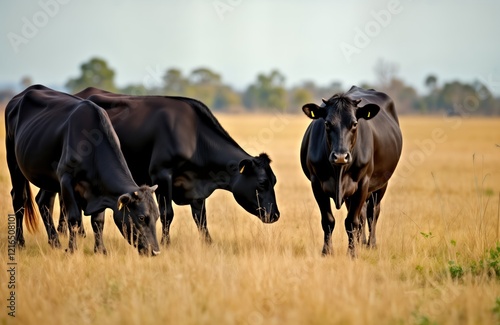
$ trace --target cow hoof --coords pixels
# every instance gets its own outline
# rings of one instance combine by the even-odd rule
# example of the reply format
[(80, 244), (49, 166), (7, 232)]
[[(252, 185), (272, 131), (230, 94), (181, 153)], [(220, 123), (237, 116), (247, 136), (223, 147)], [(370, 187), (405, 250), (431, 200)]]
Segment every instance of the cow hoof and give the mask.
[(83, 238), (86, 238), (86, 233), (84, 228), (82, 227), (80, 227), (78, 231), (78, 235)]
[(107, 250), (106, 248), (102, 246), (103, 247), (94, 247), (94, 253), (96, 254), (100, 254), (107, 255)]
[(324, 247), (321, 253), (322, 256), (324, 257), (328, 256), (332, 256), (333, 254), (333, 250), (330, 248), (328, 248)]
[(168, 235), (164, 236), (162, 236), (161, 243), (161, 245), (165, 246), (165, 247), (169, 246), (171, 242), (170, 240), (170, 236)]
[(18, 248), (22, 250), (23, 249), (25, 248), (25, 243), (23, 240), (22, 242), (18, 242), (17, 245)]
[(50, 240), (49, 240), (48, 244), (52, 247), (50, 248), (57, 249), (61, 248), (61, 244), (59, 240), (57, 239), (59, 238), (55, 238)]
[(206, 235), (205, 237), (204, 235), (203, 241), (205, 244), (210, 245), (212, 244), (212, 237), (211, 239), (210, 235)]

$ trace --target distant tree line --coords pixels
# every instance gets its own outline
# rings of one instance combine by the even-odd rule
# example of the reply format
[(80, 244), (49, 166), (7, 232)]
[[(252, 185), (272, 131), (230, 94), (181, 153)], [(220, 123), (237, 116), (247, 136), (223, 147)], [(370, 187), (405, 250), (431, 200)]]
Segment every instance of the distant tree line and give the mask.
[[(176, 68), (169, 68), (154, 86), (148, 86), (143, 83), (131, 84), (121, 88), (115, 85), (115, 72), (103, 58), (94, 57), (80, 66), (80, 75), (67, 81), (65, 85), (69, 93), (75, 93), (89, 86), (93, 86), (110, 91), (134, 95), (164, 95), (192, 97), (204, 102), (207, 106), (216, 111), (267, 110), (279, 110), (293, 113), (301, 111), (302, 105), (309, 102), (321, 103), (321, 98), (327, 98), (336, 93), (347, 91), (351, 84), (344, 86), (339, 82), (333, 82), (326, 86), (319, 86), (311, 80), (290, 88), (285, 87), (285, 77), (279, 70), (273, 70), (268, 73), (259, 73), (254, 82), (242, 91), (236, 91), (231, 85), (224, 83), (221, 75), (205, 67), (196, 68), (187, 74)], [(500, 115), (500, 98), (495, 98), (487, 86), (479, 81), (468, 82), (452, 81), (441, 84), (436, 76), (431, 74), (423, 82), (426, 90), (426, 94), (419, 94), (416, 89), (397, 76), (398, 68), (397, 64), (379, 60), (374, 68), (376, 79), (374, 84), (365, 83), (358, 85), (364, 88), (373, 88), (388, 93), (394, 100), (399, 113), (409, 114), (488, 115)], [(25, 76), (22, 81), (23, 86), (32, 81)]]

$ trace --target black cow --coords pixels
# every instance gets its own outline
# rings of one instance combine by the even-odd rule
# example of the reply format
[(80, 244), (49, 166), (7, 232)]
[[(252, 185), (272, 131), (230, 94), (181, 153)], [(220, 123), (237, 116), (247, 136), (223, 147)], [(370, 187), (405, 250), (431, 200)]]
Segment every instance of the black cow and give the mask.
[[(147, 96), (133, 96), (114, 94), (91, 87), (75, 95), (90, 100), (106, 110), (120, 140), (125, 159), (137, 183), (158, 184), (157, 196), (162, 224), (162, 243), (166, 244), (170, 242), (169, 229), (174, 216), (172, 201), (179, 205), (190, 205), (193, 217), (202, 236), (208, 242), (212, 242), (207, 228), (205, 199), (216, 189), (224, 189), (232, 192), (235, 199), (246, 211), (257, 216), (264, 222), (269, 223), (277, 221), (280, 215), (276, 201), (274, 189), (276, 178), (270, 166), (270, 159), (265, 153), (253, 158), (232, 139), (205, 105), (197, 100), (181, 97)], [(42, 193), (38, 201), (39, 207), (51, 207), (54, 193)], [(100, 225), (98, 231), (102, 231), (101, 215), (91, 222)], [(58, 230), (64, 233), (64, 219), (60, 218)]]
[(351, 255), (356, 257), (355, 246), (362, 236), (365, 244), (364, 222), (367, 218), (370, 233), (368, 245), (374, 247), (376, 243), (376, 225), (380, 210), (380, 203), (386, 191), (388, 182), (396, 167), (402, 151), (402, 137), (394, 104), (390, 97), (383, 93), (354, 86), (347, 93), (334, 95), (320, 106), (312, 103), (304, 105), (302, 111), (313, 120), (305, 132), (301, 148), (301, 162), (303, 171), (310, 181), (315, 198), (320, 209), (324, 234), (323, 255), (332, 254), (331, 236), (335, 223), (330, 204), (330, 197), (338, 210), (345, 201), (348, 211), (345, 226), (348, 237), (348, 247)]
[[(13, 188), (11, 192), (16, 219), (16, 241), (19, 246), (24, 246), (23, 225), (23, 204), (29, 230), (36, 228), (37, 220), (34, 212), (29, 182), (44, 190), (60, 193), (70, 228), (69, 251), (73, 252), (77, 247), (75, 230), (81, 226), (81, 209), (86, 215), (99, 213), (108, 207), (114, 211), (114, 221), (125, 238), (137, 247), (141, 254), (159, 254), (159, 249), (155, 229), (156, 222), (159, 216), (159, 211), (154, 201), (153, 192), (157, 187), (138, 186), (133, 179), (120, 149), (119, 142), (105, 111), (92, 102), (47, 88), (38, 84), (28, 88), (10, 101), (5, 111), (7, 160)], [(51, 231), (55, 233), (53, 228), (47, 228), (50, 237)]]

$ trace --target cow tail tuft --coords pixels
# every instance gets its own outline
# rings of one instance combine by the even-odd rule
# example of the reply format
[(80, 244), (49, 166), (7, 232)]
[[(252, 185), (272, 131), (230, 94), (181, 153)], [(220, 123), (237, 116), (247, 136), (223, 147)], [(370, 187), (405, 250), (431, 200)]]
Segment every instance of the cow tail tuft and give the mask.
[(31, 188), (30, 189), (30, 184), (26, 179), (25, 186), (25, 193), (26, 195), (24, 205), (24, 214), (26, 218), (26, 222), (27, 230), (31, 233), (33, 233), (37, 231), (38, 227), (38, 214), (36, 209), (35, 208), (32, 195)]

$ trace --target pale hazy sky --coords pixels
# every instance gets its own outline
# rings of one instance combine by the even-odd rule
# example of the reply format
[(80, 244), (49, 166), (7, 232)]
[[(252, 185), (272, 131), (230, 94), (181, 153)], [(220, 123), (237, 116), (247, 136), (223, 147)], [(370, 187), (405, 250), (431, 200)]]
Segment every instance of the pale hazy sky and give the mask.
[(379, 58), (399, 64), (399, 76), (412, 85), (421, 89), (426, 76), (431, 73), (438, 76), (439, 81), (458, 79), (464, 81), (481, 80), (500, 96), (500, 1), (492, 0), (467, 1), (463, 0), (365, 0), (342, 1), (338, 0), (181, 0), (139, 0), (41, 0), (37, 1), (0, 1), (0, 83), (19, 82), (22, 76), (31, 76), (34, 82), (54, 86), (62, 85), (71, 77), (78, 76), (80, 64), (93, 56), (103, 57), (117, 73), (116, 82), (121, 86), (131, 83), (143, 83), (147, 86), (157, 85), (166, 68), (178, 67), (186, 74), (196, 67), (205, 66), (221, 74), (224, 81), (241, 90), (254, 81), (258, 73), (278, 69), (286, 76), (286, 86), (292, 86), (308, 79), (324, 86), (334, 81), (341, 81), (346, 89), (349, 85), (375, 81), (374, 66)]

